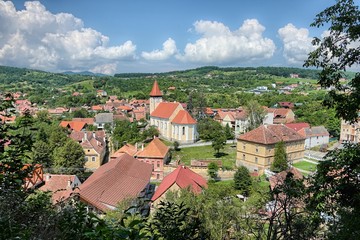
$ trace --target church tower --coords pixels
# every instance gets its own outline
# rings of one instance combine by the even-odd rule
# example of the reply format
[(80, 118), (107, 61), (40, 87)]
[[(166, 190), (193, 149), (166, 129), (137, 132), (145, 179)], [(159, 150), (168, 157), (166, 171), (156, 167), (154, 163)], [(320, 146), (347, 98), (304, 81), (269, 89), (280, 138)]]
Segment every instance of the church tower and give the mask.
[(154, 111), (160, 102), (162, 102), (162, 92), (161, 92), (159, 87), (157, 81), (155, 80), (151, 91), (149, 95), (150, 95), (150, 114)]

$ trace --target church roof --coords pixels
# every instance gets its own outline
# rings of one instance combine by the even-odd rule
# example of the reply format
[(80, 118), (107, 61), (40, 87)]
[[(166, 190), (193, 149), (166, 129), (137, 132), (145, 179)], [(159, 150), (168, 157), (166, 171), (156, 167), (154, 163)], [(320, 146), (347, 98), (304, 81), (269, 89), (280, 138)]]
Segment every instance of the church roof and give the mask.
[(180, 104), (179, 103), (171, 102), (160, 102), (156, 108), (151, 114), (152, 117), (156, 117), (160, 118), (169, 119), (170, 117)]
[(149, 95), (151, 96), (149, 97), (157, 97), (162, 96), (162, 92), (161, 92), (159, 87), (157, 81), (155, 80), (151, 91)]
[(179, 124), (196, 124), (196, 120), (192, 118), (192, 116), (185, 110), (180, 110), (172, 121), (172, 123)]

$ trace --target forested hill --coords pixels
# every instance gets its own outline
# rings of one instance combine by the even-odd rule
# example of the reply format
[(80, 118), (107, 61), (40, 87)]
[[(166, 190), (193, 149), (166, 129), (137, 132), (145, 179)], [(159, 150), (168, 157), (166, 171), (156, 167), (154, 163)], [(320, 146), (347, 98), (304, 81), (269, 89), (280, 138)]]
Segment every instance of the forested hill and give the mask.
[(313, 70), (300, 68), (278, 67), (228, 67), (224, 68), (213, 66), (207, 66), (198, 68), (180, 71), (174, 71), (162, 73), (125, 73), (115, 74), (114, 77), (125, 78), (136, 78), (150, 76), (180, 76), (185, 77), (194, 76), (203, 76), (222, 73), (226, 75), (226, 74), (230, 73), (235, 74), (247, 73), (253, 75), (255, 74), (270, 75), (281, 77), (288, 77), (292, 74), (296, 74), (303, 78), (313, 79), (317, 79), (319, 71), (317, 70)]

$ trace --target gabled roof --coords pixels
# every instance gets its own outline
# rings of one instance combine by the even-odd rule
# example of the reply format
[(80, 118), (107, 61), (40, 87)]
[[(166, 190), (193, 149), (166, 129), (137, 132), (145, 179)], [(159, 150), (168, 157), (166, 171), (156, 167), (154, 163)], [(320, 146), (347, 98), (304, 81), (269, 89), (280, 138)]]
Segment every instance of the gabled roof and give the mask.
[(195, 124), (197, 123), (195, 119), (193, 119), (191, 115), (185, 110), (180, 110), (171, 122), (177, 124)]
[(309, 128), (310, 127), (304, 128), (302, 130), (298, 132), (305, 137), (325, 136), (329, 136), (329, 132), (327, 130), (324, 126), (316, 126)]
[(64, 128), (68, 127), (72, 130), (77, 131), (81, 131), (87, 124), (86, 122), (78, 121), (62, 121), (60, 124), (61, 127), (66, 127)]
[(94, 123), (94, 118), (73, 118), (72, 121), (84, 122), (88, 124), (89, 125), (93, 125)]
[(180, 104), (179, 103), (171, 102), (160, 102), (156, 108), (151, 114), (152, 117), (155, 117), (169, 119), (170, 117), (176, 109)]
[(113, 123), (113, 113), (99, 113), (95, 115), (95, 122), (98, 123)]
[(308, 128), (311, 126), (307, 123), (303, 122), (304, 123), (290, 123), (284, 124), (288, 127), (296, 131), (298, 131), (304, 128)]
[(281, 141), (287, 142), (294, 141), (302, 140), (306, 139), (294, 130), (281, 124), (275, 124), (273, 125), (262, 125), (259, 127), (240, 136), (239, 137), (238, 139), (241, 140), (258, 143), (263, 144), (275, 144)]
[(70, 197), (71, 193), (73, 193), (73, 187), (77, 187), (73, 184), (76, 179), (80, 184), (80, 182), (75, 175), (65, 175), (49, 174), (45, 174), (44, 179), (44, 185), (43, 185), (38, 189), (45, 192), (46, 191), (51, 191), (52, 193), (52, 201), (54, 205), (60, 201), (63, 201)]
[(157, 81), (155, 80), (151, 91), (149, 95), (151, 96), (149, 97), (155, 97), (162, 96), (162, 92), (161, 92), (159, 87)]
[(291, 172), (293, 175), (294, 179), (301, 179), (303, 178), (303, 174), (298, 170), (295, 168), (293, 167), (289, 169), (284, 171), (280, 172), (273, 176), (271, 176), (269, 180), (271, 189), (273, 189), (277, 186), (282, 185), (284, 181), (285, 180), (288, 173)]
[(203, 177), (184, 166), (178, 166), (176, 170), (175, 170), (165, 177), (161, 183), (156, 190), (156, 191), (151, 200), (154, 201), (156, 200), (164, 194), (172, 185), (176, 184), (182, 189), (189, 187), (193, 192), (198, 194), (201, 193), (202, 189), (207, 187), (207, 182)]
[(105, 211), (117, 206), (119, 202), (127, 198), (133, 198), (138, 196), (145, 188), (149, 182), (152, 171), (152, 165), (150, 164), (139, 161), (125, 153), (123, 155), (99, 167), (80, 187), (80, 191), (79, 191), (81, 200), (86, 202), (100, 210)]
[(268, 108), (267, 110), (270, 114), (270, 112), (274, 113), (274, 117), (278, 117), (285, 118), (289, 112), (292, 112), (292, 110), (287, 108)]
[(112, 159), (116, 158), (120, 156), (124, 153), (126, 153), (131, 156), (134, 156), (135, 155), (137, 151), (137, 147), (133, 145), (129, 144), (126, 144), (123, 146), (111, 155), (111, 159)]
[(141, 151), (139, 151), (136, 155), (137, 158), (164, 158), (167, 154), (168, 153), (170, 148), (163, 143), (159, 138), (155, 138)]

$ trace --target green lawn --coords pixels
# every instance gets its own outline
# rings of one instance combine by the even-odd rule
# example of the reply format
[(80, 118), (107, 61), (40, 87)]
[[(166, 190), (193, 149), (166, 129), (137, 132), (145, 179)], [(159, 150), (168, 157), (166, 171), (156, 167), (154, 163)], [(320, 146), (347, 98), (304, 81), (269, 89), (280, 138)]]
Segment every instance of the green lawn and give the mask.
[(314, 171), (316, 170), (316, 164), (311, 163), (306, 161), (299, 161), (301, 162), (294, 163), (293, 166), (300, 169), (307, 171), (315, 172)]
[(173, 162), (180, 158), (181, 163), (183, 163), (186, 165), (190, 165), (191, 160), (222, 160), (224, 168), (233, 168), (235, 167), (236, 155), (236, 145), (232, 144), (229, 144), (225, 146), (225, 148), (220, 151), (224, 154), (218, 158), (215, 156), (215, 152), (212, 146), (205, 146), (195, 147), (183, 148), (178, 151), (174, 151), (172, 156)]

